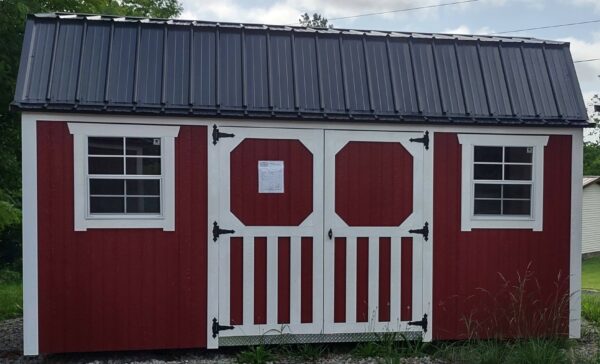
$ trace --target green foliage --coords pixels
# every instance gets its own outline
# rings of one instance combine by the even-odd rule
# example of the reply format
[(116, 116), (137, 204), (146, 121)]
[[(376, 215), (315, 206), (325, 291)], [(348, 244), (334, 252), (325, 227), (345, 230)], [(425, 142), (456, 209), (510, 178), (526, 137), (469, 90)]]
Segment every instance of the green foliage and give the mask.
[(422, 342), (422, 340), (410, 340), (405, 336), (400, 333), (390, 332), (379, 335), (377, 340), (360, 343), (352, 350), (351, 355), (359, 359), (372, 358), (379, 358), (386, 362), (393, 363), (400, 362), (402, 358), (416, 357), (420, 357), (429, 352), (430, 344)]
[(582, 316), (596, 326), (600, 326), (600, 295), (592, 294), (582, 294)]
[(435, 358), (454, 363), (471, 363), (494, 364), (508, 363), (521, 364), (540, 364), (567, 363), (566, 349), (568, 345), (566, 340), (558, 339), (528, 339), (526, 340), (511, 341), (493, 340), (474, 340), (441, 345), (435, 354)]
[(583, 260), (582, 265), (582, 287), (583, 289), (599, 291), (600, 293), (600, 256), (596, 256), (598, 257), (593, 257)]
[(512, 345), (506, 359), (506, 363), (523, 364), (552, 364), (565, 363), (567, 360), (566, 353), (564, 349), (564, 345), (565, 341), (540, 339), (532, 339), (528, 340), (519, 341)]
[(237, 355), (237, 359), (238, 363), (251, 364), (260, 364), (272, 362), (275, 360), (275, 356), (272, 350), (263, 345), (256, 345), (258, 346), (251, 347), (241, 352)]
[(293, 359), (296, 361), (304, 363), (305, 362), (315, 362), (325, 356), (328, 350), (327, 346), (323, 344), (298, 344), (296, 345), (286, 345), (282, 346), (280, 350), (282, 355), (289, 359)]
[(18, 268), (20, 258), (14, 252), (20, 250), (20, 233), (15, 236), (14, 231), (20, 231), (21, 210), (21, 151), (19, 114), (9, 110), (9, 105), (13, 99), (19, 63), (26, 15), (32, 13), (65, 12), (94, 13), (165, 18), (175, 17), (181, 13), (182, 8), (178, 0), (18, 0), (0, 0), (0, 66), (0, 239), (0, 267), (9, 265)]
[(593, 142), (585, 142), (584, 144), (583, 175), (588, 175), (596, 176), (600, 175), (600, 144)]
[(0, 271), (0, 321), (13, 318), (20, 317), (22, 314), (22, 290), (21, 277), (19, 273), (6, 269)]
[(314, 13), (311, 18), (308, 13), (300, 14), (299, 22), (302, 26), (309, 27), (327, 28), (326, 27), (332, 28), (334, 24), (328, 24), (328, 19), (317, 13)]

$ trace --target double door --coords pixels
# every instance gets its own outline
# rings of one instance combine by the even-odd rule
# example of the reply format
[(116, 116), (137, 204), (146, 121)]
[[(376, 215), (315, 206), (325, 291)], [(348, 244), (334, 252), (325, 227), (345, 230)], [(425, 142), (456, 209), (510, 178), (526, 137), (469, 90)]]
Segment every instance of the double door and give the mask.
[(218, 347), (219, 339), (256, 337), (285, 334), (312, 335), (426, 331), (418, 322), (430, 309), (430, 272), (423, 267), (430, 263), (427, 218), (429, 214), (424, 197), (428, 192), (424, 144), (418, 142), (423, 132), (389, 132), (220, 127), (216, 131), (218, 137), (209, 146), (209, 215), (211, 227), (209, 246), (208, 347)]

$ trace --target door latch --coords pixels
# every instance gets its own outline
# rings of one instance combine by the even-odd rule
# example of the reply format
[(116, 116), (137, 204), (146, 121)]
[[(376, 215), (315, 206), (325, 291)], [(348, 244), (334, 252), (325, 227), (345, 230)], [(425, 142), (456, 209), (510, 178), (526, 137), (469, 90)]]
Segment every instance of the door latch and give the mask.
[(213, 224), (212, 235), (213, 233), (213, 241), (216, 242), (220, 235), (225, 234), (232, 234), (236, 232), (234, 230), (226, 229), (221, 229), (216, 221)]
[(331, 227), (328, 232), (328, 236), (329, 240), (331, 240), (333, 236), (333, 233)]
[(419, 229), (413, 229), (409, 230), (409, 233), (414, 234), (422, 234), (424, 238), (425, 241), (429, 241), (428, 240), (429, 231), (428, 222), (425, 222), (423, 228)]

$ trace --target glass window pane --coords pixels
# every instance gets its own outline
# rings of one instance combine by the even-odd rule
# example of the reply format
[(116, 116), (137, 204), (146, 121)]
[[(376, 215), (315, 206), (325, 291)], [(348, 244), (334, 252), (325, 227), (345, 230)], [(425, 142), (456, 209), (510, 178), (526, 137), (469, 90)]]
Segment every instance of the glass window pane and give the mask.
[(126, 155), (151, 155), (160, 156), (161, 138), (126, 138)]
[(505, 165), (505, 180), (531, 180), (532, 176), (532, 165)]
[(124, 213), (124, 197), (90, 197), (90, 213)]
[(530, 215), (530, 210), (531, 200), (503, 200), (503, 215)]
[(520, 198), (531, 199), (531, 185), (508, 185), (508, 184), (503, 186), (503, 198)]
[(119, 137), (88, 137), (88, 154), (103, 155), (123, 155), (123, 138)]
[(119, 179), (90, 179), (90, 195), (124, 195), (124, 181)]
[(474, 162), (502, 162), (502, 147), (488, 146), (474, 146)]
[(123, 174), (123, 157), (88, 157), (88, 174)]
[(479, 180), (502, 180), (502, 164), (475, 164), (474, 169), (474, 179)]
[(475, 197), (478, 198), (501, 198), (501, 186), (503, 185), (489, 184), (475, 184)]
[(127, 157), (127, 174), (138, 175), (161, 175), (161, 158), (143, 158)]
[(531, 163), (533, 154), (533, 147), (505, 147), (505, 162)]
[(160, 197), (127, 197), (127, 213), (152, 213), (156, 214), (160, 213)]
[(474, 202), (474, 215), (501, 215), (501, 200), (480, 200), (476, 199)]
[(127, 195), (153, 195), (157, 196), (160, 195), (160, 180), (147, 180), (131, 179), (126, 180), (127, 190)]

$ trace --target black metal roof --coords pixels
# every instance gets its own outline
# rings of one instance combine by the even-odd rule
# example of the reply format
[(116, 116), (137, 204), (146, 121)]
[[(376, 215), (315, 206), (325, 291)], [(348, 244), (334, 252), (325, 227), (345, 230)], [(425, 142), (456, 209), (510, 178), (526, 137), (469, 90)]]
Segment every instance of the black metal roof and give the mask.
[(262, 118), (367, 120), (429, 122), (587, 125), (586, 111), (567, 43), (526, 38), (390, 32), (224, 23), (54, 13), (28, 16), (14, 103), (15, 109), (73, 112), (127, 113)]

